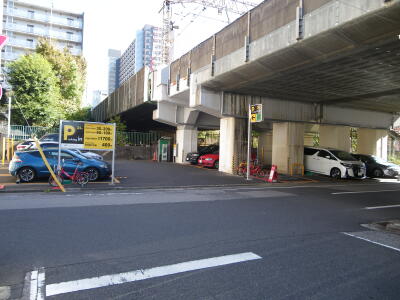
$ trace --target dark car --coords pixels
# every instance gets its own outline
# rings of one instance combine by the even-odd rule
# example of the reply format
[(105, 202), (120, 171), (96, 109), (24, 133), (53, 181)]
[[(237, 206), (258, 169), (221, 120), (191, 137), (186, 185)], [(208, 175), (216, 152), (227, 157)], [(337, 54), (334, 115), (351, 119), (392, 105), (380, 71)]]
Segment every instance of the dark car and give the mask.
[[(9, 173), (13, 176), (18, 176), (22, 182), (30, 182), (38, 178), (47, 178), (51, 175), (40, 155), (39, 150), (29, 150), (16, 152), (9, 166)], [(72, 175), (78, 164), (78, 171), (84, 171), (90, 173), (90, 179), (93, 181), (99, 178), (111, 176), (111, 167), (109, 163), (94, 159), (89, 159), (75, 152), (64, 149), (61, 152), (61, 158), (63, 161), (63, 166), (66, 172)], [(50, 165), (53, 166), (57, 165), (58, 161), (58, 149), (44, 149), (44, 153)]]
[(365, 163), (366, 167), (367, 176), (372, 177), (395, 177), (400, 175), (400, 166), (386, 161), (378, 157), (372, 155), (356, 154), (352, 154), (354, 157), (360, 160)]
[(197, 152), (192, 152), (188, 153), (186, 157), (186, 161), (191, 163), (192, 164), (198, 164), (198, 160), (200, 156), (213, 153), (219, 151), (219, 145), (217, 144), (213, 144), (205, 147), (199, 147), (199, 151)]

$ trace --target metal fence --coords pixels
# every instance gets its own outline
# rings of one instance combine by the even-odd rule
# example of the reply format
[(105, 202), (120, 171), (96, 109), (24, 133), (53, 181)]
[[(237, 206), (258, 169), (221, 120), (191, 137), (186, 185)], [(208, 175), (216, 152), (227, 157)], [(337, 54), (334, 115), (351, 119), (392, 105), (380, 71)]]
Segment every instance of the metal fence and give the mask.
[[(160, 133), (156, 132), (117, 132), (117, 142), (119, 145), (123, 145), (127, 144), (132, 145), (151, 145), (157, 142), (161, 135)], [(35, 136), (39, 138), (48, 133), (58, 133), (60, 129), (56, 128), (50, 128), (34, 126), (11, 125), (10, 130), (10, 138), (16, 141), (30, 139)], [(7, 136), (8, 132), (7, 124), (0, 124), (0, 134)]]
[[(30, 139), (35, 136), (39, 138), (45, 134), (48, 133), (58, 133), (58, 128), (49, 128), (37, 126), (10, 125), (10, 138), (11, 138), (15, 140), (23, 140)], [(8, 129), (7, 125), (3, 124), (0, 124), (0, 131), (3, 135), (7, 135), (8, 133)]]

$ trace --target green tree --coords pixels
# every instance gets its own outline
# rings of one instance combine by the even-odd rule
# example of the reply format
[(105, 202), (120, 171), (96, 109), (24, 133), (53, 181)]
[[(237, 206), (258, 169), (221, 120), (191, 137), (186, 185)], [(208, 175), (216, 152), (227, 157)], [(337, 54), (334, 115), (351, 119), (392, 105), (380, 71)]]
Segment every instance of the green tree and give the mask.
[(94, 121), (91, 114), (91, 107), (85, 107), (81, 108), (77, 111), (66, 115), (65, 119), (69, 120), (82, 121)]
[(121, 120), (120, 116), (115, 116), (107, 123), (114, 123), (116, 124), (117, 138), (117, 145), (118, 145), (122, 146), (127, 144), (128, 142), (127, 132), (126, 134), (127, 127), (126, 124)]
[(13, 86), (13, 103), (12, 122), (15, 124), (26, 124), (24, 116), (30, 125), (48, 126), (52, 126), (60, 119), (62, 112), (59, 107), (60, 95), (60, 91), (57, 79), (52, 69), (51, 65), (42, 55), (34, 53), (34, 54), (25, 55), (14, 61), (9, 64), (7, 74), (9, 83)]
[(63, 111), (70, 113), (74, 113), (79, 111), (82, 97), (85, 88), (86, 74), (86, 63), (83, 57), (72, 55), (67, 47), (62, 51), (58, 50), (49, 40), (44, 39), (40, 39), (36, 49), (36, 53), (40, 54), (50, 63), (55, 74), (58, 80), (61, 96), (59, 106)]

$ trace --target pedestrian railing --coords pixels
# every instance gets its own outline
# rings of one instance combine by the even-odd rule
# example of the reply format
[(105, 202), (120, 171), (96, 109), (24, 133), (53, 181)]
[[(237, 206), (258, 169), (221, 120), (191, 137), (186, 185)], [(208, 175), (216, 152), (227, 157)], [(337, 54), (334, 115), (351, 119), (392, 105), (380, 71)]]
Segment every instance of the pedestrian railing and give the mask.
[[(117, 132), (117, 145), (123, 145), (127, 144), (130, 145), (151, 145), (157, 142), (161, 135), (160, 133), (156, 132), (133, 132)], [(16, 141), (30, 139), (35, 136), (39, 138), (46, 134), (51, 133), (58, 133), (59, 131), (58, 127), (51, 128), (36, 126), (10, 125), (10, 138)], [(2, 123), (4, 124), (0, 124), (0, 133), (5, 136), (9, 135), (8, 134), (8, 129), (7, 124)]]

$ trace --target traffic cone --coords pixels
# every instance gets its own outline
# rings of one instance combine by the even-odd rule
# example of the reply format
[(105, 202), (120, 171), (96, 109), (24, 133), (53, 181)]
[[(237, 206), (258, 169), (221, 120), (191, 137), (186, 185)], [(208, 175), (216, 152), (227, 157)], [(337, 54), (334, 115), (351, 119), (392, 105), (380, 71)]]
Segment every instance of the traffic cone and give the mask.
[(277, 167), (276, 165), (272, 165), (271, 169), (267, 182), (271, 183), (279, 181), (278, 180), (278, 176)]
[(155, 151), (154, 150), (153, 157), (153, 161), (157, 161), (157, 156)]

